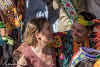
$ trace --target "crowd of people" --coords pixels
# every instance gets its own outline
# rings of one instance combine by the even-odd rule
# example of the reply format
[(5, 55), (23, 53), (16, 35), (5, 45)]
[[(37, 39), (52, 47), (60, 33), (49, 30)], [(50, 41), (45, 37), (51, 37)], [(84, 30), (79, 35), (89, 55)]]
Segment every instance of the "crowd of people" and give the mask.
[[(75, 3), (73, 0), (26, 0), (0, 0), (0, 67), (100, 67), (100, 35), (99, 37), (100, 31), (99, 32), (100, 26), (100, 19), (96, 19), (99, 18), (93, 13), (88, 11), (84, 8), (82, 7), (78, 7), (82, 4), (78, 4), (80, 1)], [(75, 9), (76, 7), (76, 11)]]

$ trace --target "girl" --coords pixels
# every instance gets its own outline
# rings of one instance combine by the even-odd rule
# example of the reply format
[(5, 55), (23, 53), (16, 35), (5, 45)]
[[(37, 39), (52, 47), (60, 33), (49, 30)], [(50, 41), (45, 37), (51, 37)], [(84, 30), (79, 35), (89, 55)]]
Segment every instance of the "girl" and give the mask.
[(48, 44), (51, 44), (53, 42), (52, 37), (52, 29), (51, 29), (49, 24), (47, 20), (44, 18), (35, 18), (37, 19), (33, 19), (27, 23), (25, 31), (23, 35), (23, 38), (24, 42), (14, 53), (14, 64), (17, 63), (17, 66), (15, 67), (56, 67), (56, 62), (55, 64), (56, 60), (56, 56), (55, 54), (56, 54), (54, 49), (49, 47), (48, 48)]

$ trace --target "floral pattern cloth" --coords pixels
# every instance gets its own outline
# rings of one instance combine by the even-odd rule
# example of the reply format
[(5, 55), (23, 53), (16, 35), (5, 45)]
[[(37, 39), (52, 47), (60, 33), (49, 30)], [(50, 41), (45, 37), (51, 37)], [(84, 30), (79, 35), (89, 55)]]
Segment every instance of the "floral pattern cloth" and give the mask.
[(69, 18), (70, 18), (72, 22), (73, 24), (73, 21), (77, 18), (77, 14), (75, 8), (73, 6), (71, 1), (69, 0), (61, 0), (61, 4), (65, 5), (64, 6), (64, 8)]

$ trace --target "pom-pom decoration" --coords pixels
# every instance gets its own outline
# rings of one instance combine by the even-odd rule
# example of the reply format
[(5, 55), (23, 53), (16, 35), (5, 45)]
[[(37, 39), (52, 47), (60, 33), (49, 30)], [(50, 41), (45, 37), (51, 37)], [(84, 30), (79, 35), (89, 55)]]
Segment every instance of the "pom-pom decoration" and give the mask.
[[(3, 21), (8, 29), (10, 31), (15, 28), (16, 28), (20, 27), (20, 23), (22, 19), (22, 17), (21, 13), (18, 12), (15, 4), (13, 0), (0, 0), (0, 10), (2, 13), (2, 15), (4, 19), (4, 21)], [(20, 9), (19, 7), (18, 9)]]

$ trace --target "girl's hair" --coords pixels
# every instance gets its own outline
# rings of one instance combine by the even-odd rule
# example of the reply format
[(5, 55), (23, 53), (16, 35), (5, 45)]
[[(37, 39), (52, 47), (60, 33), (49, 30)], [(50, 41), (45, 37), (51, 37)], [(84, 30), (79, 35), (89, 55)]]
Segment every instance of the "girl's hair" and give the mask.
[(23, 39), (25, 43), (26, 42), (28, 44), (34, 46), (32, 45), (36, 46), (37, 38), (36, 40), (35, 34), (36, 34), (42, 30), (43, 29), (43, 25), (46, 23), (48, 23), (48, 20), (42, 17), (40, 18), (35, 18), (29, 21), (26, 25), (25, 31), (23, 35)]

